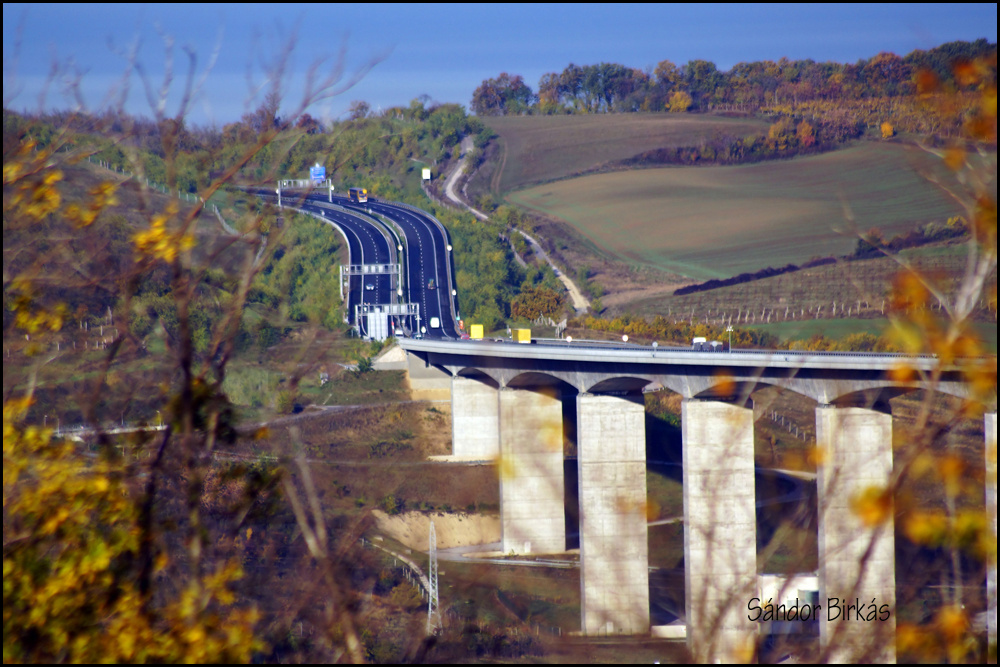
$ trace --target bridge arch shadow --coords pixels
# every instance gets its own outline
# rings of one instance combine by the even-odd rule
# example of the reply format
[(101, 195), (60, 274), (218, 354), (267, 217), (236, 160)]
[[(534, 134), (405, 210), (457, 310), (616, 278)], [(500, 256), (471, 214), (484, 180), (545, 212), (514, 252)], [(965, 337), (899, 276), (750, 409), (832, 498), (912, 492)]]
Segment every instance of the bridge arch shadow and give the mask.
[(652, 379), (635, 376), (620, 376), (602, 379), (586, 388), (587, 393), (597, 394), (638, 393), (655, 382)]
[(501, 386), (499, 380), (481, 369), (468, 367), (460, 370), (455, 376), (480, 382), (496, 390)]
[(877, 411), (892, 415), (890, 401), (901, 396), (919, 391), (916, 387), (898, 386), (885, 386), (876, 388), (849, 392), (834, 397), (830, 404), (839, 407), (858, 407)]

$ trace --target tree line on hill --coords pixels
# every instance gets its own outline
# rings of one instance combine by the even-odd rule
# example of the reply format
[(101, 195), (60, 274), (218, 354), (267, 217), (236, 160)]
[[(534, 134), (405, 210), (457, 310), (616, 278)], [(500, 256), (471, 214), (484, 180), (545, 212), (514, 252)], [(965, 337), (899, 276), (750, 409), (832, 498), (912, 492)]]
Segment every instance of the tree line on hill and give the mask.
[(582, 66), (570, 63), (562, 72), (545, 73), (540, 79), (536, 94), (520, 75), (505, 73), (485, 81), (473, 92), (472, 109), (478, 116), (501, 115), (654, 111), (687, 111), (736, 110), (750, 112), (771, 105), (818, 100), (849, 100), (910, 95), (918, 91), (916, 77), (921, 72), (930, 73), (946, 84), (958, 87), (967, 85), (961, 74), (956, 75), (953, 64), (995, 54), (997, 45), (981, 39), (974, 42), (956, 41), (926, 51), (916, 50), (903, 57), (887, 52), (853, 63), (817, 62), (810, 59), (739, 63), (728, 71), (720, 71), (713, 62), (695, 59), (679, 66), (668, 60), (661, 61), (651, 72), (616, 63), (603, 63)]
[[(649, 72), (613, 62), (585, 65), (569, 64), (563, 71), (543, 74), (535, 92), (520, 75), (507, 73), (483, 81), (473, 92), (471, 108), (479, 116), (628, 112), (674, 112), (807, 113), (816, 114), (838, 109), (858, 118), (874, 110), (882, 114), (881, 122), (891, 117), (907, 127), (928, 122), (908, 118), (925, 112), (921, 105), (899, 105), (898, 101), (938, 87), (950, 90), (970, 90), (982, 77), (964, 72), (976, 59), (992, 58), (991, 80), (996, 81), (996, 44), (983, 40), (951, 42), (926, 51), (918, 49), (903, 57), (886, 52), (853, 63), (817, 62), (810, 59), (739, 63), (728, 71), (720, 71), (712, 61), (692, 60), (682, 66), (665, 59)], [(939, 128), (953, 132), (961, 118), (951, 118), (948, 127)]]

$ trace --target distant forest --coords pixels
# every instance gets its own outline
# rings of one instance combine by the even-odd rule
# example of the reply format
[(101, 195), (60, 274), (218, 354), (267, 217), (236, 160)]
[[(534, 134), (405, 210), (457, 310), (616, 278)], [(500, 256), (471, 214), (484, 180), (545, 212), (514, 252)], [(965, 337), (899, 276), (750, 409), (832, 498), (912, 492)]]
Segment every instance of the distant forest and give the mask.
[(649, 72), (613, 62), (582, 66), (570, 64), (561, 72), (543, 74), (535, 92), (520, 75), (505, 73), (485, 81), (473, 92), (471, 109), (480, 116), (628, 112), (682, 112), (795, 113), (824, 110), (823, 105), (855, 107), (866, 102), (897, 99), (940, 90), (968, 90), (972, 80), (982, 80), (965, 70), (984, 60), (992, 63), (992, 81), (996, 80), (996, 44), (983, 39), (974, 42), (954, 41), (926, 51), (917, 49), (903, 58), (887, 51), (853, 64), (783, 59), (736, 64), (729, 72), (719, 70), (711, 61), (693, 60), (679, 66), (665, 59)]

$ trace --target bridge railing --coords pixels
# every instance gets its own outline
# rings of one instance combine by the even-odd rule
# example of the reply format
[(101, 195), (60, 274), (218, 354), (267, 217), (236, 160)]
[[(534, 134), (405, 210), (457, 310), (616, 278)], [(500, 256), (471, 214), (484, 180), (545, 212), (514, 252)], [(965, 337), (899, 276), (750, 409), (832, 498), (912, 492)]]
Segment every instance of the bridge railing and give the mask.
[[(634, 344), (626, 344), (616, 341), (606, 341), (591, 339), (574, 339), (570, 341), (564, 338), (550, 338), (536, 337), (531, 340), (539, 345), (565, 347), (581, 347), (620, 351), (683, 352), (710, 354), (730, 354), (770, 356), (777, 355), (817, 356), (832, 358), (858, 358), (937, 359), (937, 355), (929, 354), (916, 354), (885, 352), (817, 351), (799, 350), (736, 348), (714, 351), (698, 350), (687, 346), (677, 345), (668, 345), (658, 346)], [(978, 357), (970, 357), (969, 360), (990, 358), (989, 354)], [(504, 343), (514, 343), (510, 339), (504, 339)]]

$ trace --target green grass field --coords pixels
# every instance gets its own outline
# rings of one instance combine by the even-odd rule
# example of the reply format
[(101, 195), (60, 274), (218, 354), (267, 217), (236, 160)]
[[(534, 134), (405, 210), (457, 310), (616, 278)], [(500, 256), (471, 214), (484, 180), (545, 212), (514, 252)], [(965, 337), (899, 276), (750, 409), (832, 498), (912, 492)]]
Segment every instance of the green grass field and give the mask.
[(864, 231), (877, 226), (888, 236), (931, 221), (943, 222), (960, 211), (952, 199), (917, 172), (939, 166), (924, 152), (895, 144), (863, 143), (847, 149), (809, 157), (737, 167), (679, 167), (599, 174), (537, 186), (508, 196), (513, 202), (567, 221), (605, 256), (635, 265), (650, 266), (698, 279), (728, 277), (746, 271), (804, 261), (816, 256), (847, 254), (856, 244), (852, 227)]
[(720, 134), (740, 136), (762, 132), (768, 124), (759, 120), (697, 115), (663, 114), (600, 114), (572, 116), (536, 116), (483, 118), (484, 122), (498, 134), (502, 145), (500, 175), (493, 179), (492, 189), (505, 192), (533, 183), (560, 179), (592, 169), (609, 162), (629, 158), (642, 152), (661, 148), (698, 145), (702, 141)]

